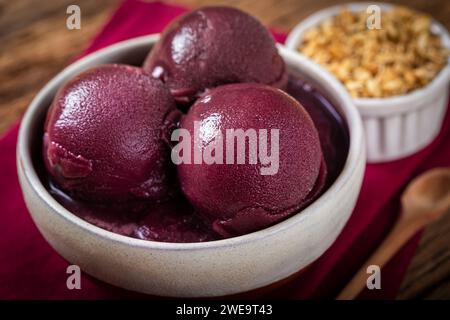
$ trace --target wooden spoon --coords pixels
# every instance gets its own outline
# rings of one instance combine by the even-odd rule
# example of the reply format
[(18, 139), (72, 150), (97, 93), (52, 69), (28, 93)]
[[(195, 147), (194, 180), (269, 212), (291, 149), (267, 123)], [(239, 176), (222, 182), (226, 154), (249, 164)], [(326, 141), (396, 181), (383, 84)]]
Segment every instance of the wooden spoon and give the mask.
[(438, 168), (430, 170), (413, 179), (407, 187), (401, 197), (402, 209), (401, 213), (396, 223), (393, 228), (377, 250), (371, 256), (337, 297), (336, 300), (347, 300), (354, 299), (362, 290), (365, 287), (368, 276), (366, 269), (370, 265), (376, 265), (382, 268), (412, 236), (429, 224), (440, 218), (444, 213), (450, 209), (450, 167)]

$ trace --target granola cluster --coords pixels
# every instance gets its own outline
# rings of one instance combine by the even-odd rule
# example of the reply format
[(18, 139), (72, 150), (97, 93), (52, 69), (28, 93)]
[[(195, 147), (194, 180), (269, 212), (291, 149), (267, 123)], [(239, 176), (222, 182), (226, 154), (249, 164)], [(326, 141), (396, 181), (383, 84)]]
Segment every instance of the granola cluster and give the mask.
[(388, 97), (403, 94), (427, 85), (439, 72), (446, 65), (449, 55), (449, 50), (443, 47), (440, 38), (431, 31), (431, 18), (427, 15), (402, 7), (397, 7), (381, 13), (381, 29), (370, 29), (366, 26), (369, 15), (365, 12), (351, 12), (343, 9), (338, 15), (324, 21), (319, 25), (308, 30), (304, 35), (303, 40), (298, 49), (302, 53), (328, 68), (337, 78), (343, 82), (353, 97)]

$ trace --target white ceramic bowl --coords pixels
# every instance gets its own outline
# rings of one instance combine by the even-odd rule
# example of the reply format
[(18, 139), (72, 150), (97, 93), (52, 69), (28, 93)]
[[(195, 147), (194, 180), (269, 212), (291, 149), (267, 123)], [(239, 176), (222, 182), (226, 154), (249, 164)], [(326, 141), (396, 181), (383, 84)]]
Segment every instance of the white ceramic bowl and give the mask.
[[(450, 57), (449, 62), (430, 84), (425, 87), (404, 95), (385, 98), (355, 98), (354, 102), (362, 116), (366, 137), (367, 158), (369, 162), (379, 162), (395, 160), (413, 154), (427, 145), (436, 137), (440, 130), (447, 107), (449, 98), (450, 68)], [(392, 5), (381, 3), (371, 2), (369, 3), (351, 3), (334, 6), (317, 12), (301, 22), (290, 32), (286, 41), (286, 47), (296, 52), (305, 32), (312, 27), (322, 22), (326, 19), (339, 13), (344, 7), (352, 11), (365, 11), (369, 5), (379, 5), (382, 11), (391, 9)], [(431, 31), (440, 36), (445, 47), (450, 48), (450, 36), (442, 25), (434, 20)]]
[(203, 243), (166, 243), (140, 240), (109, 232), (90, 224), (74, 215), (59, 204), (47, 191), (38, 177), (32, 161), (32, 152), (40, 153), (35, 147), (41, 131), (45, 114), (56, 90), (67, 80), (87, 68), (104, 63), (140, 63), (157, 39), (158, 35), (151, 35), (122, 42), (94, 53), (70, 65), (47, 84), (33, 100), (22, 121), (17, 148), (18, 171), (21, 185), (27, 206), (37, 226), (47, 241), (66, 259), (94, 277), (124, 288), (155, 295), (185, 297), (223, 296), (247, 291), (265, 286), (286, 278), (313, 262), (329, 248), (341, 231), (353, 210), (361, 185), (365, 163), (365, 154), (362, 122), (350, 97), (339, 83), (317, 66), (280, 46), (280, 51), (289, 67), (297, 70), (323, 90), (341, 111), (347, 122), (350, 134), (350, 144), (348, 157), (344, 169), (333, 185), (321, 197), (302, 212), (272, 227), (239, 237)]

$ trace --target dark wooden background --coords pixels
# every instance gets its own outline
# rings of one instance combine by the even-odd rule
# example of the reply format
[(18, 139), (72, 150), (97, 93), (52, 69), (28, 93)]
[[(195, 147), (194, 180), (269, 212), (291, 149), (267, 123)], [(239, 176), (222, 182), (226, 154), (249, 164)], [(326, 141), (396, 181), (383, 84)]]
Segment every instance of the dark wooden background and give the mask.
[[(0, 136), (20, 117), (33, 97), (41, 87), (57, 73), (76, 55), (85, 47), (118, 5), (120, 1), (114, 0), (95, 1), (83, 0), (52, 0), (48, 1), (30, 0), (0, 0)], [(450, 215), (443, 220), (427, 228), (404, 281), (398, 299), (415, 298), (450, 298)], [(238, 7), (256, 16), (265, 24), (286, 32), (302, 19), (319, 9), (345, 1), (324, 0), (171, 0), (170, 2), (191, 7), (196, 7), (207, 4), (225, 4)], [(387, 2), (403, 3), (430, 14), (450, 29), (450, 0), (403, 0)], [(65, 25), (67, 16), (66, 9), (69, 4), (78, 4), (82, 12), (82, 30), (68, 30)]]

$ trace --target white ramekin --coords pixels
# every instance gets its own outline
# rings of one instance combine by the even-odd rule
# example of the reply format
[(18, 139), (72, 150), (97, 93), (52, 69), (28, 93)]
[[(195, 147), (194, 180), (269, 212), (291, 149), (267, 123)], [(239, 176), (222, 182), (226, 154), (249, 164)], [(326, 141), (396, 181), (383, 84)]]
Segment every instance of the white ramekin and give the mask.
[(166, 243), (140, 240), (113, 233), (97, 227), (77, 217), (60, 205), (47, 191), (38, 177), (32, 161), (33, 148), (40, 137), (45, 115), (56, 91), (65, 81), (87, 68), (104, 63), (141, 63), (159, 36), (151, 35), (122, 42), (96, 52), (72, 64), (50, 81), (38, 94), (29, 107), (21, 123), (17, 148), (17, 163), (20, 182), (27, 206), (39, 230), (52, 247), (71, 263), (79, 265), (83, 271), (106, 282), (128, 289), (155, 295), (185, 297), (201, 297), (230, 295), (266, 286), (286, 278), (304, 268), (324, 253), (336, 239), (350, 216), (359, 193), (365, 166), (365, 152), (362, 122), (351, 98), (341, 84), (320, 68), (283, 47), (278, 48), (288, 66), (300, 73), (321, 89), (334, 103), (346, 120), (350, 135), (349, 153), (343, 170), (331, 187), (318, 199), (300, 213), (267, 229), (230, 239), (200, 243)]
[[(450, 68), (450, 58), (449, 62), (430, 84), (425, 87), (404, 95), (386, 98), (355, 98), (354, 102), (362, 117), (365, 130), (366, 140), (367, 158), (369, 162), (381, 162), (394, 160), (408, 156), (420, 150), (432, 141), (440, 131), (447, 107), (449, 98)], [(297, 48), (302, 40), (303, 35), (307, 30), (328, 18), (337, 14), (344, 7), (352, 11), (365, 11), (369, 5), (379, 5), (382, 11), (391, 9), (392, 5), (381, 3), (372, 2), (368, 3), (352, 3), (333, 6), (317, 12), (301, 22), (290, 32), (286, 41), (286, 47), (298, 53)], [(444, 46), (450, 49), (450, 37), (447, 31), (440, 23), (433, 21), (432, 28), (433, 33), (440, 35)]]

